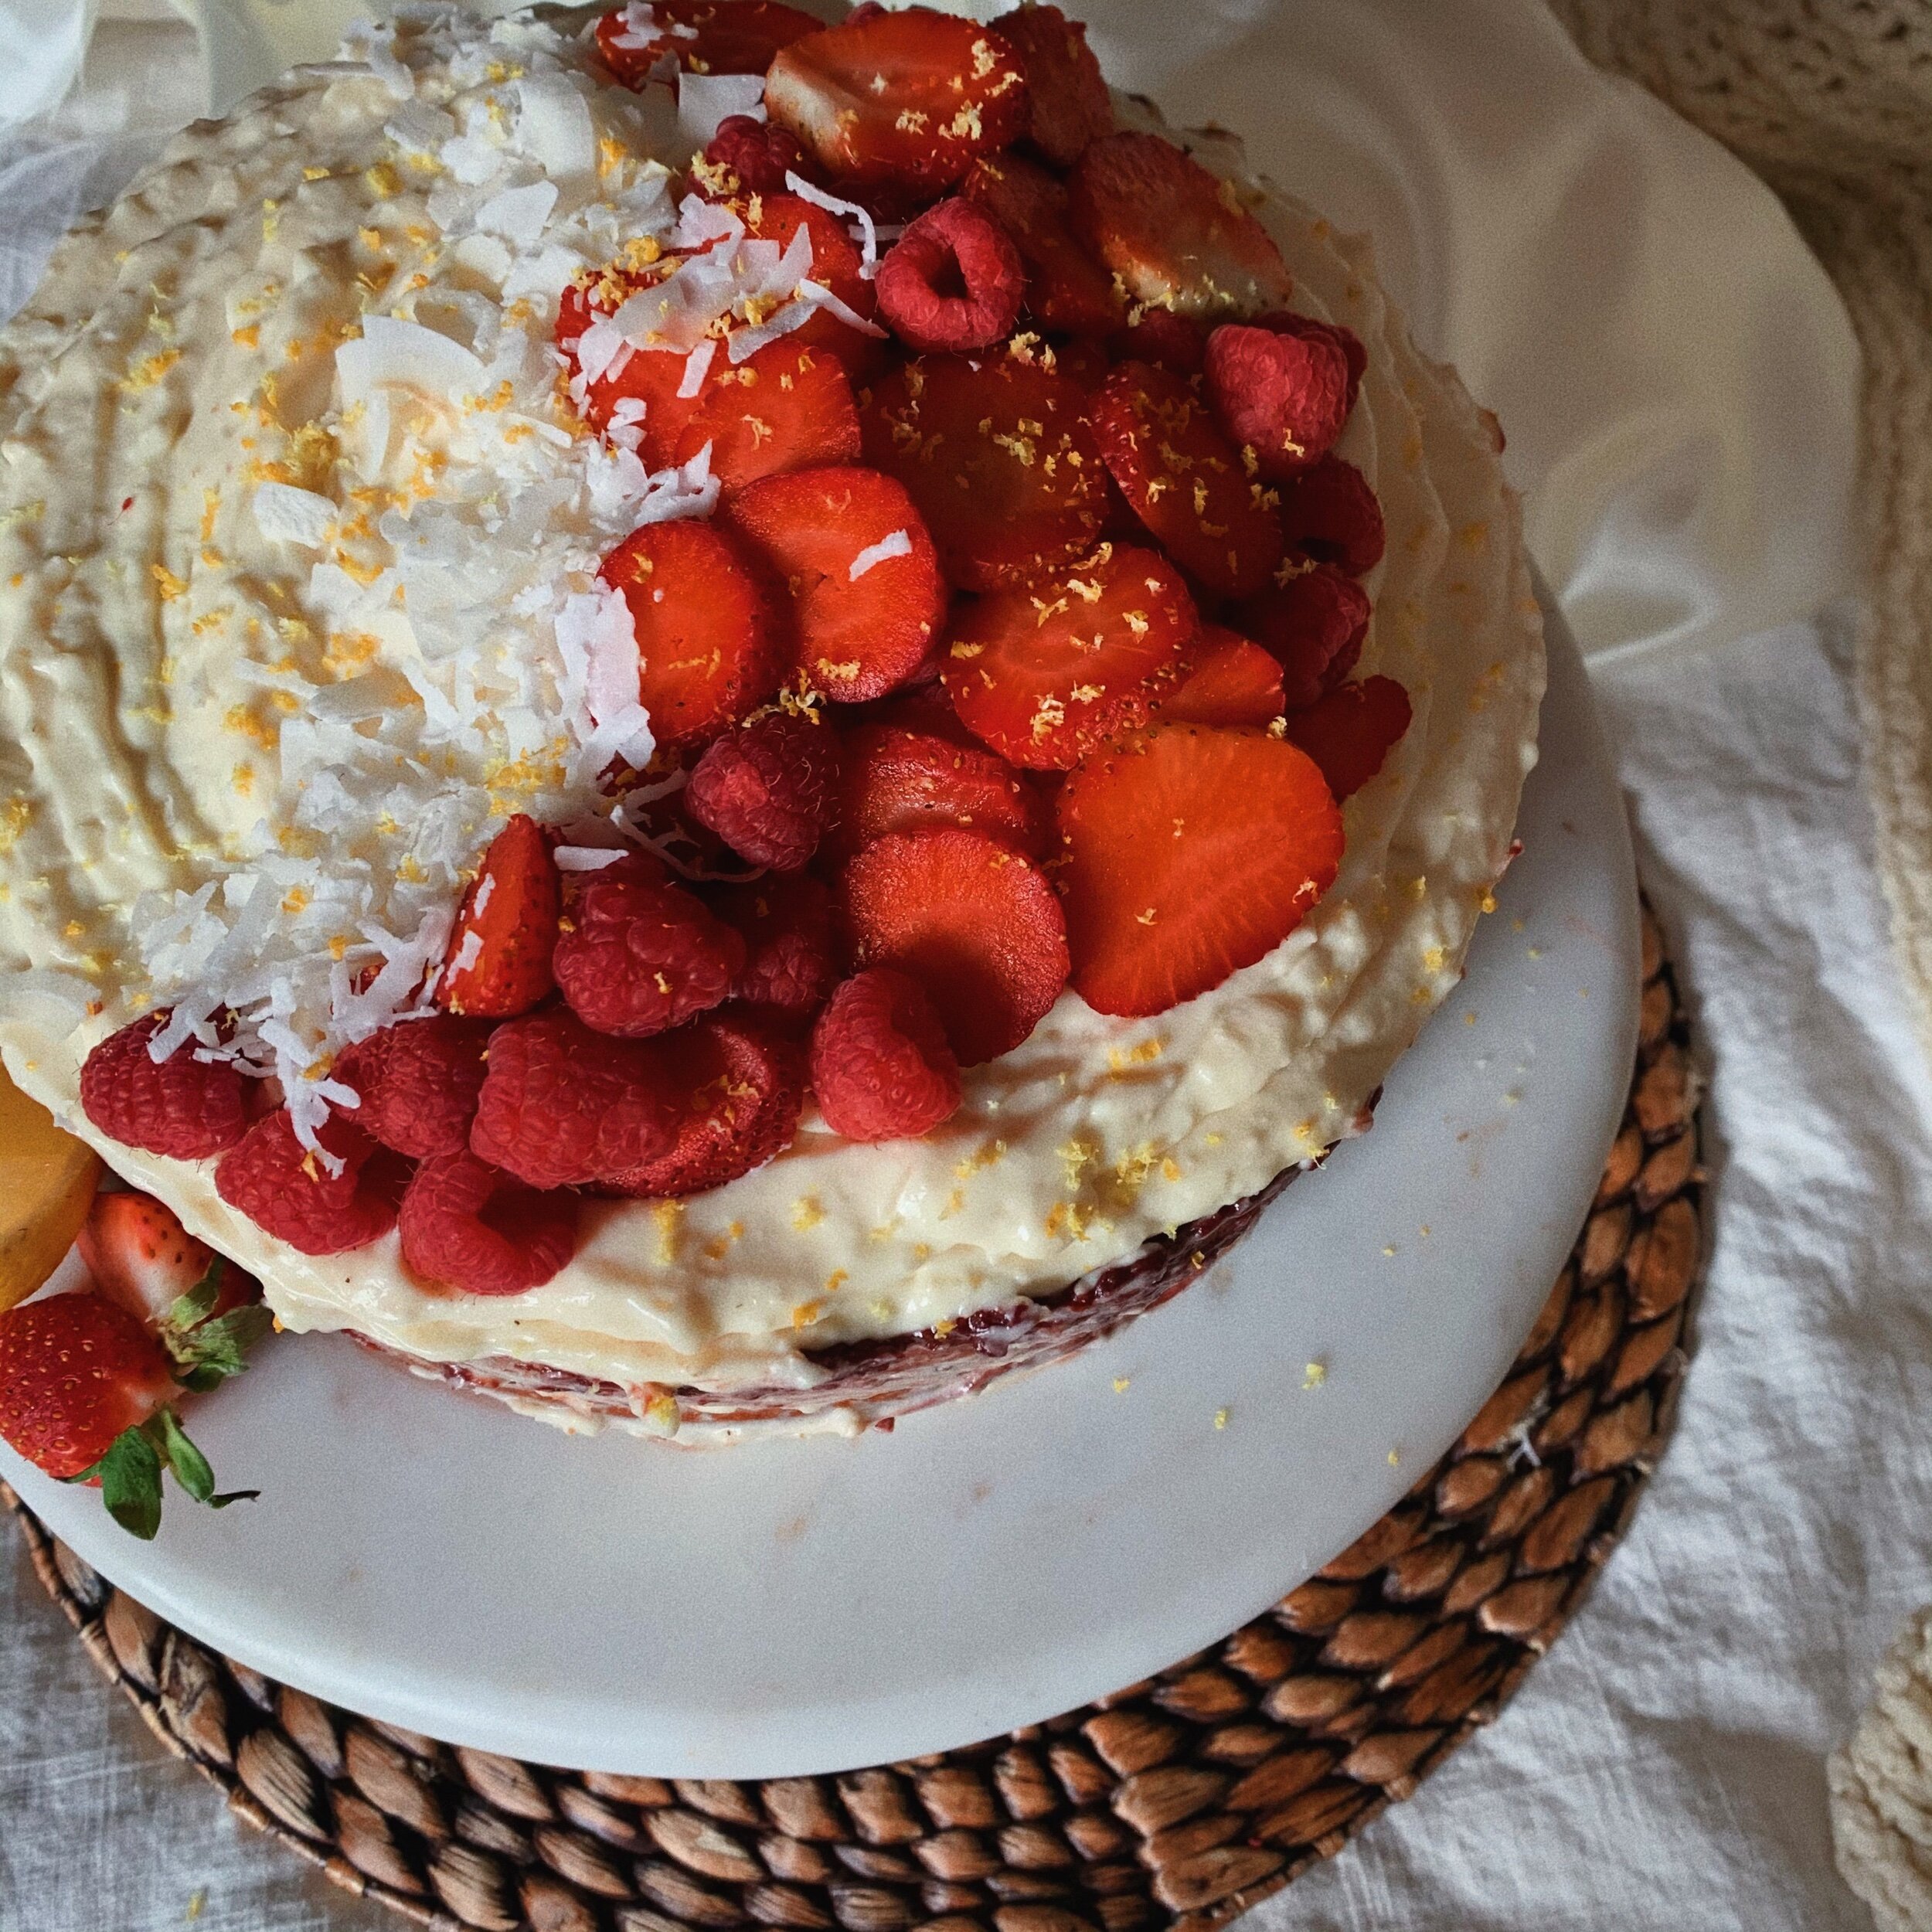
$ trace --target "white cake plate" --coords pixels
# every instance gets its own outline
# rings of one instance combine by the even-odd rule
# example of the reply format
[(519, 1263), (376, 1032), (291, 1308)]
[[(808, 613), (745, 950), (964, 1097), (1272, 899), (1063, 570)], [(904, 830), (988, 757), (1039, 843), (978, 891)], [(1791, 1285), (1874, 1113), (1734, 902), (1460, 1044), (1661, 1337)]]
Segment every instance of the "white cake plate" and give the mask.
[(1526, 848), (1475, 940), (1466, 981), (1389, 1079), (1373, 1131), (1289, 1189), (1228, 1258), (1176, 1300), (1074, 1359), (853, 1440), (818, 1437), (689, 1453), (620, 1435), (572, 1440), (489, 1402), (417, 1381), (336, 1337), (283, 1342), (196, 1415), (196, 1433), (226, 1485), (259, 1486), (262, 1499), (216, 1515), (172, 1496), (158, 1540), (144, 1546), (115, 1528), (94, 1492), (53, 1483), (0, 1447), (0, 1473), (80, 1555), (163, 1617), (247, 1665), (335, 1702), (449, 1740), (576, 1768), (738, 1779), (826, 1771), (951, 1749), (1086, 1702), (1193, 1652), (1259, 1612), (1373, 1522), (1456, 1436), (1502, 1375), (1563, 1263), (1589, 1203), (1624, 1103), (1634, 1053), (1640, 938), (1626, 821), (1573, 644), (1553, 616), (1550, 697), (1519, 828)]

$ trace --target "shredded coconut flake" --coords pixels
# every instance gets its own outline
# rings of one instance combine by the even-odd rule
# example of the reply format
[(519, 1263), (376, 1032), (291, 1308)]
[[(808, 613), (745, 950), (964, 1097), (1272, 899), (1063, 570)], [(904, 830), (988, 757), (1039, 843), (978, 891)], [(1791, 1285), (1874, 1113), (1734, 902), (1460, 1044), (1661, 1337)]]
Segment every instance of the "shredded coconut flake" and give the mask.
[(253, 513), (262, 534), (273, 541), (285, 541), (311, 549), (321, 547), (329, 538), (338, 509), (333, 500), (311, 492), (270, 481), (258, 485), (252, 500)]
[(910, 554), (913, 548), (907, 530), (901, 528), (859, 552), (849, 567), (849, 581), (856, 582), (878, 565), (890, 560)]
[(685, 71), (678, 81), (678, 132), (680, 141), (694, 154), (709, 145), (723, 121), (734, 115), (747, 115), (762, 123), (767, 117), (764, 101), (764, 79), (761, 74), (703, 75)]
[(858, 204), (840, 199), (790, 170), (784, 177), (788, 191), (828, 212), (848, 218), (855, 230), (855, 239), (859, 241), (862, 256), (861, 277), (869, 281), (876, 277), (878, 258), (878, 230), (871, 213)]

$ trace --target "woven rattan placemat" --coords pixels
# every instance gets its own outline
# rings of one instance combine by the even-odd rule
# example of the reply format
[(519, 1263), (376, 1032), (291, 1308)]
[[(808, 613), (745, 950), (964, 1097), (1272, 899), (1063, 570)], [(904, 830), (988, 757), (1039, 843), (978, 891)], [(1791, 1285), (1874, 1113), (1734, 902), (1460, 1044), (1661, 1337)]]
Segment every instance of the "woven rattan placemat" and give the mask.
[(1351, 1549), (1263, 1615), (1215, 1646), (1097, 1704), (947, 1755), (832, 1777), (738, 1784), (562, 1772), (447, 1745), (328, 1706), (210, 1651), (112, 1587), (49, 1535), (5, 1485), (42, 1579), (93, 1657), (165, 1743), (226, 1791), (232, 1808), (345, 1885), (426, 1926), (515, 1932), (725, 1932), (753, 1925), (808, 1932), (1206, 1932), (1341, 1846), (1498, 1712), (1566, 1621), (1628, 1520), (1663, 1437), (1684, 1362), (1683, 1325), (1700, 1247), (1695, 1086), (1675, 978), (1646, 912), (1640, 1049), (1625, 1115), (1588, 1221), (1512, 1371), (1447, 1456)]

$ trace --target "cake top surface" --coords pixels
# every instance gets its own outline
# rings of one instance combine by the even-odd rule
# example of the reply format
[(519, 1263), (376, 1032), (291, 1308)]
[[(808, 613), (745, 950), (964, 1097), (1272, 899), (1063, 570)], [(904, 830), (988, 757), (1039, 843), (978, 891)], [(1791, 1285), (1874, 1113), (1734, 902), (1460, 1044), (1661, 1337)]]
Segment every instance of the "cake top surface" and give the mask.
[[(1388, 530), (1360, 668), (1404, 687), (1413, 722), (1379, 774), (1345, 803), (1345, 846), (1333, 885), (1285, 940), (1196, 998), (1138, 1019), (1102, 1014), (1070, 988), (1018, 1046), (964, 1071), (958, 1111), (923, 1137), (859, 1145), (808, 1105), (796, 1139), (765, 1167), (688, 1199), (589, 1203), (576, 1257), (544, 1285), (501, 1301), (425, 1288), (410, 1277), (394, 1234), (337, 1257), (296, 1254), (223, 1201), (206, 1163), (113, 1146), (77, 1107), (81, 1062), (116, 1027), (166, 1008), (175, 1038), (277, 1078), (298, 1127), (313, 1134), (348, 1097), (331, 1073), (344, 1049), (424, 1001), (483, 851), (513, 813), (561, 829), (558, 864), (587, 875), (651, 835), (656, 724), (639, 696), (634, 633), (600, 566), (640, 528), (713, 517), (721, 489), (707, 449), (653, 471), (631, 437), (586, 427), (587, 367), (559, 368), (557, 314), (566, 290), (679, 259), (675, 282), (644, 282), (694, 386), (846, 304), (804, 273), (811, 252), (696, 192), (679, 169), (750, 92), (735, 75), (628, 89), (611, 84), (584, 32), (523, 17), (488, 25), (424, 9), (220, 121), (191, 128), (112, 210), (69, 239), (0, 349), (0, 953), (12, 975), (0, 1037), (9, 1070), (203, 1236), (258, 1274), (288, 1326), (346, 1328), (439, 1359), (507, 1355), (627, 1384), (809, 1383), (814, 1348), (927, 1327), (1066, 1284), (1356, 1131), (1388, 1068), (1448, 992), (1509, 848), (1543, 685), (1540, 625), (1490, 430), (1452, 376), (1419, 356), (1376, 282), (1369, 256), (1283, 193), (1246, 182), (1231, 143), (1197, 141), (1198, 156), (1250, 199), (1294, 276), (1297, 310), (1347, 325), (1368, 350), (1359, 396), (1336, 450), (1373, 485)], [(869, 269), (878, 246), (869, 217), (825, 196)]]

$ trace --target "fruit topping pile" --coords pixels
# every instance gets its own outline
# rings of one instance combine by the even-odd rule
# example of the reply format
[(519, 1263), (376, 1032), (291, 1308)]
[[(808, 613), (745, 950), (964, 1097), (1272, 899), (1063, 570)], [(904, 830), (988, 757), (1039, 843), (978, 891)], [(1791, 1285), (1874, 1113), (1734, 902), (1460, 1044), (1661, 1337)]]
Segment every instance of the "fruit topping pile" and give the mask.
[[(1373, 491), (1337, 451), (1363, 376), (1362, 347), (1347, 328), (1294, 312), (1290, 273), (1238, 191), (1160, 135), (1120, 131), (1083, 29), (1043, 4), (983, 26), (932, 10), (865, 6), (831, 28), (773, 0), (652, 0), (605, 17), (595, 45), (617, 82), (691, 90), (764, 77), (756, 111), (728, 114), (688, 165), (675, 246), (638, 247), (560, 291), (554, 340), (573, 429), (662, 470), (695, 464), (714, 484), (678, 516), (643, 523), (602, 557), (599, 594), (629, 627), (653, 750), (645, 769), (613, 764), (608, 788), (645, 812), (613, 814), (607, 839), (509, 816), (480, 859), (443, 957), (403, 1015), (341, 1052), (327, 1076), (333, 1110), (311, 1145), (266, 1082), (191, 1048), (153, 1058), (158, 1012), (111, 1036), (87, 1060), (82, 1105), (103, 1134), (158, 1155), (209, 1162), (222, 1199), (301, 1253), (327, 1256), (398, 1231), (403, 1267), (430, 1291), (515, 1295), (551, 1278), (573, 1254), (583, 1196), (672, 1197), (723, 1185), (790, 1145), (810, 1091), (832, 1131), (862, 1142), (928, 1134), (960, 1106), (962, 1072), (1018, 1047), (1068, 988), (1104, 1014), (1148, 1015), (1205, 993), (1283, 941), (1335, 880), (1344, 846), (1341, 801), (1373, 778), (1410, 723), (1406, 694), (1386, 677), (1355, 678), (1384, 533)], [(97, 1467), (107, 1423), (148, 1431), (167, 1380), (155, 1345), (124, 1324), (102, 1348), (121, 1392), (66, 1459)]]

